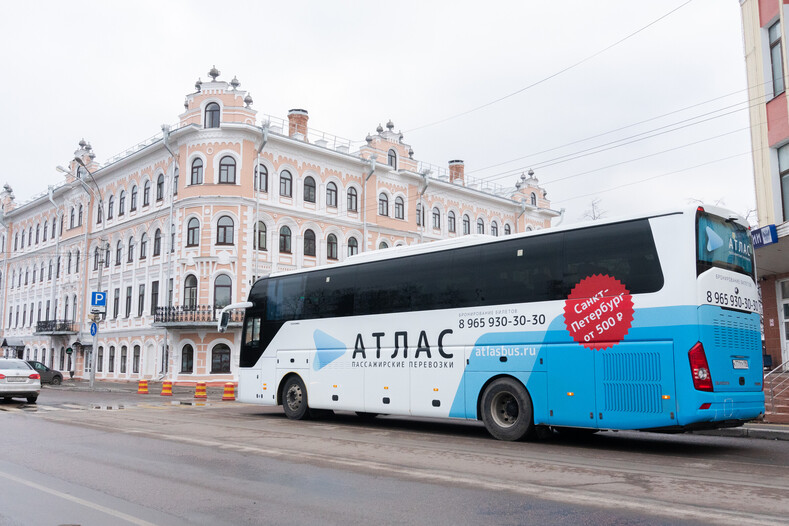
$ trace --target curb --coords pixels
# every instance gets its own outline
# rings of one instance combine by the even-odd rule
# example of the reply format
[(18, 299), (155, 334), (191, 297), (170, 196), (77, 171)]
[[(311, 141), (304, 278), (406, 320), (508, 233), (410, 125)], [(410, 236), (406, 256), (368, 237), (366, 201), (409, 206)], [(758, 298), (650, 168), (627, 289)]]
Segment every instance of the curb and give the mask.
[(765, 425), (755, 426), (746, 426), (736, 428), (723, 428), (715, 430), (706, 430), (694, 431), (691, 433), (697, 435), (712, 436), (735, 437), (774, 440), (781, 440), (785, 441), (789, 440), (789, 428), (785, 429), (779, 428), (769, 428)]

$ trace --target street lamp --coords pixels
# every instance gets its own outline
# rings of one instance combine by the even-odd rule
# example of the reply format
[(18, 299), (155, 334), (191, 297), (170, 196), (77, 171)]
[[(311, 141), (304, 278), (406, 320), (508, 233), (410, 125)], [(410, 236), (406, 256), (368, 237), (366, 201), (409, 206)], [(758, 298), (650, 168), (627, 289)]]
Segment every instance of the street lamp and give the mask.
[[(104, 237), (105, 227), (103, 198), (100, 190), (92, 174), (78, 154), (73, 160), (91, 177), (95, 190), (82, 179), (79, 175), (79, 167), (76, 178), (81, 184), (84, 190), (92, 197), (98, 200), (99, 206), (99, 210), (102, 216), (100, 243), (99, 251), (102, 259), (106, 256), (106, 251), (109, 249), (107, 240)], [(91, 358), (91, 365), (89, 379), (89, 388), (94, 388), (98, 354), (98, 329), (93, 335), (93, 340)], [(98, 267), (97, 286), (98, 292), (102, 292), (102, 282), (104, 263), (100, 258)], [(57, 170), (64, 173), (70, 174), (72, 173), (61, 166), (57, 166)], [(90, 253), (88, 249), (86, 261), (89, 261)], [(97, 316), (93, 321), (98, 322)]]

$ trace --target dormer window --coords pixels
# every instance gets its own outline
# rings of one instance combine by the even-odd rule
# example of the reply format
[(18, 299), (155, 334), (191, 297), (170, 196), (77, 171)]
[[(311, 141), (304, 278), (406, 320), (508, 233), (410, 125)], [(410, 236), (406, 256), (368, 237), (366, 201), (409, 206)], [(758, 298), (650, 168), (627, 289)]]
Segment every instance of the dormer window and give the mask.
[(531, 206), (537, 206), (537, 198), (536, 194), (532, 192), (530, 196), (530, 202)]
[(206, 106), (205, 113), (204, 128), (219, 128), (220, 124), (220, 108), (218, 104), (213, 102)]
[(394, 149), (390, 149), (388, 152), (388, 165), (392, 167), (393, 169), (397, 169), (397, 158), (396, 153)]

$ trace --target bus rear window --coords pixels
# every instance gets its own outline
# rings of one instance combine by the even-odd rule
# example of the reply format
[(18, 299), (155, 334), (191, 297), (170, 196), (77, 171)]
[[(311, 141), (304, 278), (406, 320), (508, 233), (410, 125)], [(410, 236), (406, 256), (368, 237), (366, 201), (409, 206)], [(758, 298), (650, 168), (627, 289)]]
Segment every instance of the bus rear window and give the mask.
[(752, 240), (749, 230), (735, 222), (700, 211), (697, 211), (697, 275), (713, 267), (730, 270), (753, 277), (754, 273)]

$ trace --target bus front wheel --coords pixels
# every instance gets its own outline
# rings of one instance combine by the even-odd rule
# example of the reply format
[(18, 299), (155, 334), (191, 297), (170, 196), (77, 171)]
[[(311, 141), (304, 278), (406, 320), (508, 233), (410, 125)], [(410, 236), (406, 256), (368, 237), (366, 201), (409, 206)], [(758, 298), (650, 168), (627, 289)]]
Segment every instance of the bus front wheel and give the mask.
[(531, 399), (525, 387), (515, 379), (509, 378), (500, 378), (491, 383), (484, 391), (481, 405), (482, 419), (488, 432), (496, 439), (508, 441), (516, 441), (528, 437), (534, 431), (533, 416), (533, 409)]
[(308, 400), (306, 388), (300, 377), (296, 376), (291, 376), (286, 382), (283, 388), (282, 403), (284, 411), (287, 417), (294, 420), (301, 420), (309, 417), (309, 413)]

